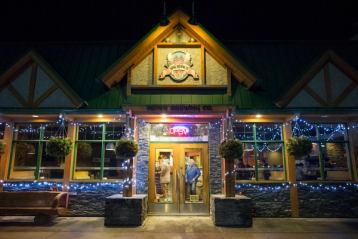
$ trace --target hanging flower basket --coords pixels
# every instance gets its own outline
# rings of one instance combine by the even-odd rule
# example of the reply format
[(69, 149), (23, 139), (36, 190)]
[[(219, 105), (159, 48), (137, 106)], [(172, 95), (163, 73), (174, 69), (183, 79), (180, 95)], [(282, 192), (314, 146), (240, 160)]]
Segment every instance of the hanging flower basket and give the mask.
[(47, 143), (46, 144), (46, 154), (59, 160), (63, 160), (66, 156), (70, 154), (72, 149), (72, 143), (71, 139), (60, 137), (51, 137)]
[(308, 138), (301, 136), (299, 137), (293, 137), (288, 140), (287, 147), (289, 154), (295, 156), (296, 158), (308, 155), (311, 153), (312, 149), (312, 143)]
[(116, 146), (116, 152), (119, 157), (126, 158), (132, 158), (137, 154), (138, 150), (138, 145), (136, 142), (129, 140), (118, 140)]
[(241, 158), (241, 157), (243, 153), (243, 148), (242, 144), (239, 140), (235, 140), (231, 139), (229, 140), (225, 140), (222, 142), (221, 143), (219, 147), (219, 154), (220, 154), (222, 158), (230, 160), (238, 159)]

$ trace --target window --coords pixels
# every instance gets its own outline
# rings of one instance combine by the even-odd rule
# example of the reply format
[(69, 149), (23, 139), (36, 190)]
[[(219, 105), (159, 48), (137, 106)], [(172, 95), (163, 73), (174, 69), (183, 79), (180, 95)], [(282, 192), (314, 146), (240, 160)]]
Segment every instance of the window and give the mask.
[(25, 123), (27, 124), (15, 124), (14, 137), (12, 149), (12, 169), (10, 177), (12, 179), (63, 179), (64, 163), (64, 159), (56, 159), (46, 154), (46, 143), (50, 137), (55, 136), (62, 135), (66, 136), (66, 128), (57, 124)]
[(318, 123), (310, 124), (303, 120), (300, 119), (293, 122), (292, 126), (293, 136), (305, 136), (312, 140), (313, 150), (309, 156), (296, 160), (296, 176), (297, 180), (346, 180), (351, 178), (349, 171), (349, 162), (350, 158), (348, 137), (347, 133), (346, 124), (334, 123), (330, 124), (326, 123)]
[(116, 141), (123, 137), (125, 130), (124, 124), (120, 123), (84, 123), (79, 126), (76, 143), (76, 168), (73, 174), (73, 179), (84, 180), (119, 179), (123, 177), (123, 171), (121, 166), (122, 162), (120, 158), (116, 156), (115, 149)]
[(234, 123), (233, 128), (235, 138), (240, 140), (243, 144), (243, 157), (235, 162), (236, 174), (236, 180), (257, 180), (261, 181), (270, 180), (285, 180), (284, 161), (284, 146), (282, 134), (282, 128), (280, 124), (276, 123)]

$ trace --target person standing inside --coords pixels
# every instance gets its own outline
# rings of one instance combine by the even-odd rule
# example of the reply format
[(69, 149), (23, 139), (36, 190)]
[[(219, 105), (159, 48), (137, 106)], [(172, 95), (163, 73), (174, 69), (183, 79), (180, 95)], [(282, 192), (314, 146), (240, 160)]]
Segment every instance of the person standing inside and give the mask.
[(169, 195), (168, 194), (169, 190), (170, 176), (170, 170), (169, 159), (163, 158), (161, 162), (160, 169), (161, 169), (160, 174), (160, 182), (162, 190), (162, 192), (164, 200), (167, 200)]
[(196, 185), (197, 181), (201, 174), (200, 170), (195, 163), (194, 159), (190, 159), (189, 161), (189, 165), (187, 166), (186, 173), (186, 179), (187, 189), (189, 193), (189, 195), (196, 195)]

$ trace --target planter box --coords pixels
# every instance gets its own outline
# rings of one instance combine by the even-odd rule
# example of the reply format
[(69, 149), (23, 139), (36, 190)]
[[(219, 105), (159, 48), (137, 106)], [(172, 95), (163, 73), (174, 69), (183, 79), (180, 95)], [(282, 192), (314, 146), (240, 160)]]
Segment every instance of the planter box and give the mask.
[(236, 195), (235, 197), (231, 197), (225, 198), (224, 195), (211, 195), (211, 215), (213, 222), (216, 226), (243, 227), (252, 227), (252, 199), (242, 195)]
[(142, 225), (147, 215), (147, 195), (135, 195), (131, 197), (124, 197), (120, 194), (116, 194), (106, 198), (105, 203), (105, 215), (104, 226), (138, 226)]

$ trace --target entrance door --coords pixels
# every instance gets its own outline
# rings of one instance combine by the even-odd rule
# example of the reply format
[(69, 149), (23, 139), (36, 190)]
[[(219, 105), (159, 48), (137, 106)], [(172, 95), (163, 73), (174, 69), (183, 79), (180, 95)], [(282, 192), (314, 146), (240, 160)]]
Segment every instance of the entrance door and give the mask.
[(156, 214), (194, 214), (198, 215), (203, 214), (209, 214), (208, 172), (208, 147), (206, 143), (185, 144), (183, 143), (154, 143), (150, 145), (149, 180), (148, 196), (149, 202), (149, 213)]

